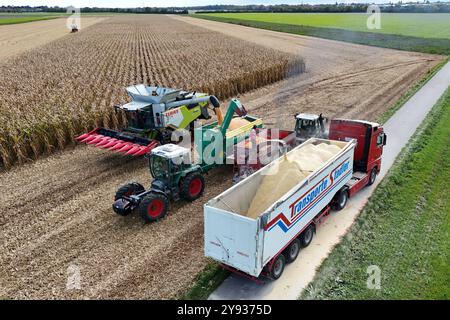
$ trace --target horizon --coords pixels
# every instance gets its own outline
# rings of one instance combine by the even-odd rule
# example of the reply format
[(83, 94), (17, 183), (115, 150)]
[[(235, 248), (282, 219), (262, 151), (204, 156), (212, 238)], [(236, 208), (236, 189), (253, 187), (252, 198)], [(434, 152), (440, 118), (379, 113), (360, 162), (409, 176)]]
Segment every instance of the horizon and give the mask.
[[(160, 5), (161, 1), (147, 0), (93, 0), (95, 1), (81, 0), (76, 1), (68, 0), (57, 0), (47, 1), (43, 5), (42, 0), (14, 1), (14, 5), (9, 1), (0, 1), (0, 6), (23, 6), (38, 7), (42, 6), (53, 7), (60, 7), (62, 8), (72, 6), (79, 8), (87, 7), (92, 8), (96, 7), (101, 8), (131, 8), (154, 7), (166, 8), (167, 7), (191, 7), (202, 6), (225, 5), (234, 5), (238, 6), (253, 5), (317, 5), (323, 4), (328, 5), (334, 5), (336, 1), (323, 0), (311, 0), (307, 1), (289, 0), (277, 0), (273, 1), (265, 0), (248, 1), (230, 0), (172, 0), (164, 1), (164, 5)], [(362, 1), (342, 1), (337, 1), (339, 4), (382, 4), (397, 3), (402, 1), (388, 1), (384, 0)], [(436, 0), (430, 0), (429, 3), (436, 3), (440, 1)], [(410, 2), (402, 2), (405, 4), (409, 3), (413, 4), (417, 2), (412, 1)], [(443, 3), (448, 3), (448, 1), (441, 1)]]

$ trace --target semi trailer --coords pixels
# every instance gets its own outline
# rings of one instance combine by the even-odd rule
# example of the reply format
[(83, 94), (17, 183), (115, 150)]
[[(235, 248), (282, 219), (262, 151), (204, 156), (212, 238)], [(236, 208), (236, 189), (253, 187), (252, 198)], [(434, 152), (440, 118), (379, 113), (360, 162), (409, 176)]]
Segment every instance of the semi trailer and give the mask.
[[(256, 279), (263, 274), (277, 280), (282, 275), (286, 263), (290, 263), (296, 259), (301, 248), (310, 245), (317, 228), (330, 213), (331, 209), (340, 210), (344, 208), (348, 199), (365, 186), (373, 184), (380, 170), (383, 147), (386, 143), (386, 136), (380, 124), (364, 121), (337, 119), (330, 122), (328, 139), (312, 138), (294, 148), (286, 154), (260, 169), (221, 194), (204, 204), (204, 241), (205, 255), (221, 263), (224, 268)], [(287, 157), (322, 144), (338, 147), (339, 151), (315, 169), (255, 217), (247, 215), (253, 199), (267, 176)]]

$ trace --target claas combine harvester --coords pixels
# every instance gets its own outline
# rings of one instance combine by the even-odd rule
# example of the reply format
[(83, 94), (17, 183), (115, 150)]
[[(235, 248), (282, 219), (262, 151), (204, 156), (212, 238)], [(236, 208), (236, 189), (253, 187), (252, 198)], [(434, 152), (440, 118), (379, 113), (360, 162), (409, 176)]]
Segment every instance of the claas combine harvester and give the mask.
[(115, 107), (117, 111), (124, 110), (129, 125), (120, 132), (104, 128), (96, 128), (90, 132), (76, 137), (77, 141), (105, 149), (133, 156), (143, 156), (159, 145), (172, 142), (172, 134), (175, 130), (182, 129), (192, 130), (194, 126), (194, 121), (198, 119), (210, 119), (208, 108), (213, 109), (217, 116), (221, 118), (219, 100), (214, 96), (199, 93), (160, 87), (150, 87), (140, 84), (125, 88), (132, 101), (126, 104)]

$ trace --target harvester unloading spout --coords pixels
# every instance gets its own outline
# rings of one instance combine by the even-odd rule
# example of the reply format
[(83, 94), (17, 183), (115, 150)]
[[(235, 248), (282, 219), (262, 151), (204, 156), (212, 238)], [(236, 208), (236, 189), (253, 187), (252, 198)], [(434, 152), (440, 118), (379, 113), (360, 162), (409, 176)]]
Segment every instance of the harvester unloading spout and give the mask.
[(191, 129), (193, 122), (198, 119), (210, 119), (207, 106), (211, 103), (216, 114), (220, 117), (220, 104), (216, 97), (200, 93), (160, 87), (150, 87), (140, 84), (125, 88), (131, 99), (129, 103), (115, 107), (117, 111), (125, 112), (129, 126), (120, 132), (104, 128), (97, 128), (88, 133), (76, 137), (77, 141), (128, 155), (138, 156), (147, 154), (156, 146), (163, 144), (177, 142), (172, 140), (172, 133), (179, 129)]

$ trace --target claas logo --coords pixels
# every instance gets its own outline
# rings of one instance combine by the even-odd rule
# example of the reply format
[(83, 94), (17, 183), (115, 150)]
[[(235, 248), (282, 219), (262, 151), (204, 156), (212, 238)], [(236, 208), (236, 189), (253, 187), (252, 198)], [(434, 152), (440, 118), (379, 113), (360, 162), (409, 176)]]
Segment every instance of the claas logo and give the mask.
[(179, 110), (180, 109), (173, 109), (175, 110), (170, 110), (165, 113), (166, 116), (168, 117), (173, 116), (177, 114), (178, 114)]

